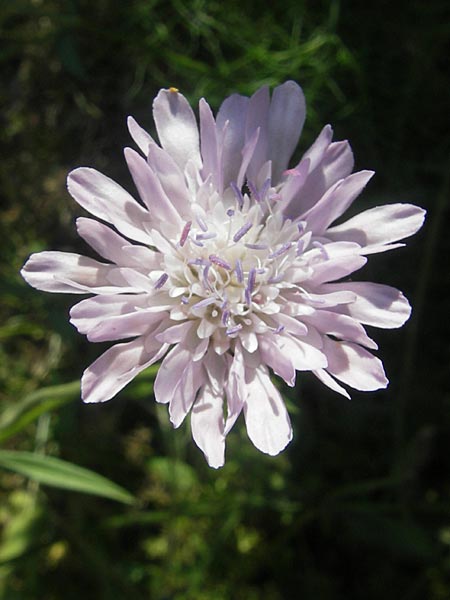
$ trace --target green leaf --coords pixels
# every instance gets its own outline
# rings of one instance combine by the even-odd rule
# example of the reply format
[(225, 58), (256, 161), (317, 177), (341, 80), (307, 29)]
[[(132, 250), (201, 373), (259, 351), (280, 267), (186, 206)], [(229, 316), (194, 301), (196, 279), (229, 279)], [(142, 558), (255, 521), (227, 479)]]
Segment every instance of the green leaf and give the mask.
[(20, 431), (33, 421), (37, 419), (40, 415), (53, 410), (67, 403), (80, 398), (80, 383), (78, 379), (77, 381), (66, 384), (42, 388), (29, 394), (19, 402), (8, 407), (0, 416), (0, 442), (2, 442)]
[(30, 478), (42, 484), (104, 497), (131, 505), (134, 501), (134, 497), (124, 489), (108, 479), (92, 471), (54, 457), (22, 451), (12, 451), (0, 450), (0, 466)]

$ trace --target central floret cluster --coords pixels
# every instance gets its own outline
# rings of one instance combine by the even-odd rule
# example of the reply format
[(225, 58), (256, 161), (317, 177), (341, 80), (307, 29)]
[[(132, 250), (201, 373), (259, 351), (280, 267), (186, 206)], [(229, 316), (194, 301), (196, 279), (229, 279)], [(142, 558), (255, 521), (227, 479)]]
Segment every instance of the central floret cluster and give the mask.
[(332, 142), (332, 127), (326, 126), (293, 169), (288, 163), (297, 144), (306, 115), (303, 91), (292, 81), (278, 86), (271, 97), (266, 86), (249, 98), (234, 94), (224, 101), (216, 117), (203, 99), (199, 103), (200, 128), (188, 102), (175, 88), (160, 91), (154, 102), (153, 112), (160, 145), (130, 117), (129, 130), (141, 153), (125, 148), (125, 157), (142, 204), (109, 178), (91, 168), (79, 168), (68, 175), (68, 190), (77, 202), (99, 220), (81, 217), (76, 221), (79, 234), (107, 263), (71, 253), (47, 252), (32, 255), (21, 272), (32, 286), (50, 292), (94, 294), (71, 308), (71, 323), (92, 342), (121, 341), (102, 354), (82, 375), (82, 397), (87, 403), (109, 400), (146, 367), (162, 359), (153, 388), (157, 402), (168, 403), (171, 423), (177, 428), (190, 412), (193, 437), (212, 467), (224, 463), (225, 437), (243, 412), (249, 437), (259, 450), (275, 456), (292, 439), (292, 427), (283, 399), (271, 379), (271, 371), (293, 387), (297, 371), (309, 371), (333, 390), (349, 398), (346, 386), (364, 391), (386, 387), (387, 383), (382, 364), (370, 351), (378, 348), (363, 326), (400, 327), (410, 315), (409, 303), (399, 291), (386, 285), (345, 280), (367, 262), (366, 255), (402, 246), (398, 241), (416, 232), (423, 222), (423, 210), (405, 203), (372, 208), (338, 225), (334, 225), (361, 192), (373, 174), (370, 170), (353, 173), (353, 155), (348, 142)]
[(153, 272), (152, 277), (156, 277), (154, 287), (172, 298), (180, 298), (180, 304), (170, 310), (173, 320), (198, 319), (197, 336), (202, 339), (213, 337), (217, 349), (221, 354), (230, 348), (231, 340), (239, 336), (248, 352), (254, 352), (258, 346), (255, 334), (270, 330), (279, 334), (285, 327), (271, 317), (280, 312), (285, 299), (279, 293), (286, 288), (304, 291), (297, 283), (307, 277), (310, 269), (306, 263), (324, 252), (323, 246), (316, 241), (317, 250), (304, 254), (311, 239), (311, 232), (305, 232), (305, 222), (294, 223), (290, 220), (284, 220), (278, 209), (279, 196), (267, 180), (259, 191), (251, 184), (251, 192), (244, 193), (233, 185), (234, 196), (228, 209), (223, 203), (215, 203), (213, 210), (207, 212), (198, 204), (193, 204), (193, 220), (185, 222), (179, 241), (164, 256), (162, 263), (163, 273)]

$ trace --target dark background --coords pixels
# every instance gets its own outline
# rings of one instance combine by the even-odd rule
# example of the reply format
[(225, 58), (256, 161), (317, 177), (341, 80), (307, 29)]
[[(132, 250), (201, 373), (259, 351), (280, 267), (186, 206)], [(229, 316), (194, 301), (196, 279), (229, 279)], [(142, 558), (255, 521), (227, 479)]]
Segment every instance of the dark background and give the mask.
[[(258, 1), (136, 0), (127, 3), (111, 0), (13, 0), (0, 4), (0, 103), (1, 177), (0, 438), (3, 450), (31, 451), (56, 456), (101, 473), (131, 491), (139, 500), (130, 507), (106, 499), (45, 486), (6, 470), (0, 470), (0, 598), (6, 600), (120, 600), (124, 599), (229, 600), (450, 599), (450, 356), (448, 203), (450, 155), (448, 130), (450, 12), (446, 1), (310, 2), (303, 0), (279, 2), (272, 8)], [(391, 383), (387, 391), (354, 395), (351, 403), (331, 393), (308, 374), (300, 375), (295, 390), (284, 390), (294, 423), (295, 439), (283, 454), (273, 459), (253, 449), (240, 420), (228, 439), (226, 467), (211, 471), (190, 438), (189, 424), (172, 432), (164, 407), (155, 406), (151, 393), (154, 370), (141, 377), (114, 400), (102, 406), (82, 406), (76, 381), (102, 348), (86, 343), (66, 321), (73, 298), (39, 293), (25, 285), (17, 273), (30, 252), (46, 249), (90, 252), (75, 235), (74, 217), (82, 213), (65, 191), (66, 172), (80, 165), (94, 166), (133, 190), (121, 149), (130, 144), (124, 118), (130, 114), (151, 131), (151, 102), (160, 87), (177, 86), (194, 105), (204, 95), (216, 111), (223, 97), (235, 91), (250, 94), (263, 84), (274, 85), (291, 78), (304, 86), (309, 112), (299, 151), (305, 150), (326, 122), (334, 126), (336, 139), (350, 139), (358, 168), (373, 168), (378, 174), (355, 205), (356, 212), (384, 202), (413, 202), (429, 210), (426, 225), (403, 249), (371, 258), (361, 277), (402, 288), (411, 301), (414, 315), (401, 331), (373, 332)]]

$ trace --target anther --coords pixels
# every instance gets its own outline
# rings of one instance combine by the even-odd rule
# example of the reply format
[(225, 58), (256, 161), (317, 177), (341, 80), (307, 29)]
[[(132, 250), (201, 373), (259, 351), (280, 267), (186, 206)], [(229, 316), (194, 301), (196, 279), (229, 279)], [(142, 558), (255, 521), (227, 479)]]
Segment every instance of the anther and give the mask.
[(244, 244), (248, 249), (259, 250), (264, 250), (268, 249), (269, 246), (266, 244), (250, 243), (246, 243)]
[(230, 181), (230, 186), (234, 193), (238, 202), (239, 208), (242, 210), (244, 203), (244, 199), (241, 191), (238, 187), (236, 183), (232, 181), (231, 183)]
[(218, 266), (223, 268), (227, 270), (231, 270), (232, 268), (230, 264), (216, 255), (210, 255), (209, 258), (210, 261)]
[(237, 259), (236, 261), (235, 268), (236, 276), (239, 283), (243, 283), (243, 276), (242, 263), (240, 259)]
[(165, 284), (169, 277), (167, 273), (163, 273), (158, 279), (155, 283), (154, 286), (155, 289), (159, 289), (163, 287), (164, 283)]
[(247, 222), (237, 231), (233, 237), (233, 242), (238, 242), (241, 238), (245, 236), (248, 231), (253, 227), (252, 223), (248, 222)]
[(242, 329), (242, 324), (237, 324), (237, 325), (226, 330), (226, 334), (228, 335), (232, 335), (236, 333)]
[(206, 307), (212, 304), (216, 303), (216, 298), (211, 296), (212, 297), (206, 298), (198, 302), (191, 307), (193, 309), (197, 309)]
[(291, 243), (285, 243), (279, 248), (275, 251), (270, 254), (269, 253), (269, 258), (276, 258), (281, 256), (287, 252), (291, 247)]
[(217, 237), (217, 233), (213, 232), (208, 232), (204, 233), (196, 234), (195, 238), (197, 241), (201, 240), (205, 240), (212, 239), (216, 237)]
[(188, 221), (185, 225), (183, 229), (180, 237), (179, 244), (182, 247), (185, 243), (189, 234), (192, 225), (192, 221)]

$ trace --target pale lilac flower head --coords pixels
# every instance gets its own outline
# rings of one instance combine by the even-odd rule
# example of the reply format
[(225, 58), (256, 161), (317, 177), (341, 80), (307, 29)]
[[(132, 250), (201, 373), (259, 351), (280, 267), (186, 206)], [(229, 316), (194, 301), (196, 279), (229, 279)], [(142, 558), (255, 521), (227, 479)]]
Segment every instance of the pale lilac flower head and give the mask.
[(346, 279), (366, 263), (367, 255), (396, 248), (423, 225), (424, 210), (406, 203), (375, 207), (334, 226), (374, 174), (370, 171), (353, 172), (353, 154), (347, 141), (332, 142), (332, 127), (326, 126), (298, 163), (289, 169), (289, 160), (297, 145), (305, 118), (305, 99), (298, 84), (288, 81), (274, 90), (271, 98), (267, 86), (260, 89), (250, 98), (234, 94), (224, 101), (215, 117), (204, 98), (199, 103), (200, 129), (186, 98), (175, 89), (161, 90), (154, 101), (153, 112), (160, 145), (130, 117), (127, 125), (140, 153), (126, 147), (125, 157), (141, 201), (137, 200), (107, 176), (91, 168), (78, 168), (68, 175), (68, 190), (75, 200), (95, 217), (77, 219), (78, 234), (105, 260), (99, 261), (72, 253), (46, 252), (32, 255), (21, 272), (28, 283), (40, 290), (65, 293), (94, 294), (71, 308), (71, 323), (92, 342), (127, 340), (113, 345), (83, 373), (82, 395), (85, 402), (102, 402), (112, 398), (143, 369), (162, 359), (154, 387), (156, 401), (169, 404), (170, 421), (178, 428), (190, 411), (192, 436), (213, 468), (224, 464), (225, 437), (242, 411), (250, 439), (258, 449), (273, 456), (281, 452), (292, 438), (292, 429), (284, 402), (271, 377), (271, 371), (293, 387), (297, 371), (310, 371), (327, 386), (349, 398), (345, 386), (368, 392), (388, 385), (381, 361), (370, 352), (378, 347), (363, 327), (399, 328), (409, 317), (410, 305), (400, 292), (389, 286)]

